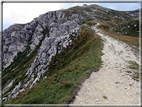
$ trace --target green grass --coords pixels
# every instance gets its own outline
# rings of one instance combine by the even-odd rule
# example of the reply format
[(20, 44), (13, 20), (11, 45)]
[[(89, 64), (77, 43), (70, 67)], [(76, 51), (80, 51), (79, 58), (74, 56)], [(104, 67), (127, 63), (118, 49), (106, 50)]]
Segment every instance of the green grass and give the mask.
[(139, 65), (134, 61), (129, 61), (128, 63), (131, 65), (127, 66), (134, 71), (133, 72), (131, 71), (126, 71), (124, 72), (131, 73), (133, 74), (131, 76), (133, 77), (131, 78), (137, 81), (139, 81), (140, 72), (139, 71)]
[(129, 35), (130, 36), (139, 37), (139, 31), (138, 33), (139, 29), (139, 20), (132, 20), (132, 21), (121, 23), (123, 24), (120, 24), (113, 28), (113, 29), (115, 32), (119, 32), (121, 34)]
[(133, 73), (132, 77), (135, 81), (139, 81), (139, 77), (142, 73), (141, 74), (138, 72), (134, 72), (134, 75)]
[[(31, 62), (32, 64), (37, 54), (37, 51), (41, 45), (42, 42), (46, 36), (44, 35), (49, 35), (48, 32), (47, 28), (46, 30), (42, 30), (44, 31), (42, 32), (44, 36), (42, 38), (39, 43), (36, 47), (34, 51), (28, 56), (26, 55), (29, 54), (30, 46), (30, 45), (29, 43), (24, 52), (19, 52), (17, 55), (17, 57), (15, 57), (14, 62), (11, 63), (10, 66), (9, 66), (5, 69), (4, 70), (2, 74), (3, 76), (2, 83), (3, 87), (6, 85), (7, 81), (11, 81), (11, 80), (15, 79), (15, 83), (10, 87), (8, 89), (4, 94), (4, 96), (13, 89), (14, 89), (15, 86), (18, 85), (19, 82), (27, 77), (28, 76), (25, 76), (26, 73), (28, 69), (31, 65)], [(5, 74), (9, 73), (8, 74), (8, 75)]]
[(86, 18), (84, 20), (90, 21), (94, 19), (92, 18), (91, 14), (89, 15), (85, 13), (88, 12), (92, 12), (92, 10), (88, 7), (86, 7), (76, 6), (65, 10), (63, 10), (63, 13), (64, 11), (67, 17), (68, 18), (72, 16), (74, 14), (78, 14), (80, 16)]
[(105, 25), (99, 25), (100, 28), (102, 28), (106, 31), (110, 30), (109, 29), (109, 27)]
[(139, 65), (134, 61), (129, 61), (128, 63), (130, 64), (129, 67), (131, 69), (139, 70)]
[(88, 24), (86, 25), (93, 26), (97, 24), (97, 23), (93, 21), (82, 21), (83, 24)]
[(52, 61), (49, 68), (49, 72), (46, 79), (41, 81), (36, 85), (27, 91), (20, 94), (19, 97), (15, 98), (8, 102), (5, 103), (10, 104), (18, 104), (16, 103), (25, 104), (66, 104), (71, 100), (74, 95), (75, 90), (76, 90), (83, 80), (90, 75), (91, 71), (96, 71), (100, 68), (102, 61), (101, 63), (101, 58), (102, 52), (101, 52), (103, 45), (101, 38), (97, 35), (95, 35), (93, 31), (90, 28), (86, 27), (82, 27), (81, 35), (80, 38), (73, 43), (70, 49), (66, 49), (61, 53), (52, 58)]
[(133, 37), (139, 37), (139, 20), (124, 21), (119, 22), (118, 20), (119, 19), (115, 20), (112, 22), (113, 21), (105, 22), (97, 27), (101, 28), (105, 30), (109, 30), (109, 32), (114, 32), (115, 33), (116, 31), (117, 35), (119, 32), (119, 35), (127, 35)]
[(90, 7), (85, 7), (77, 6), (70, 8), (62, 11), (65, 12), (65, 13), (68, 18), (72, 16), (74, 14), (78, 14), (79, 16), (85, 18), (82, 20), (87, 21), (91, 21), (95, 19), (99, 19), (101, 21), (111, 21), (111, 18), (108, 16), (110, 15), (108, 15), (104, 12), (98, 12), (98, 11), (95, 13), (93, 12), (94, 8)]
[(98, 12), (96, 13), (100, 16), (94, 16), (97, 18), (101, 21), (111, 21), (112, 20), (109, 16), (102, 12)]
[(105, 96), (102, 97), (105, 99), (107, 99), (107, 97)]
[[(127, 30), (127, 35), (125, 34), (121, 34), (121, 32), (115, 32), (117, 31), (113, 30), (119, 26), (121, 26), (122, 29), (124, 27), (121, 25), (125, 25), (125, 27), (129, 26), (129, 23), (128, 25), (129, 22), (122, 22), (122, 24), (119, 24), (119, 22), (115, 22), (119, 20), (115, 20), (111, 22), (104, 22), (100, 25), (97, 27), (99, 28), (105, 32), (106, 34), (118, 39), (128, 44), (132, 47), (134, 48), (132, 45), (136, 46), (135, 50), (138, 51), (140, 50), (138, 50), (139, 44), (139, 34), (136, 29), (130, 30), (131, 29), (127, 29), (128, 31)], [(131, 22), (133, 26), (134, 24), (135, 23), (139, 23), (137, 21), (133, 20)], [(131, 35), (128, 35), (129, 34)]]

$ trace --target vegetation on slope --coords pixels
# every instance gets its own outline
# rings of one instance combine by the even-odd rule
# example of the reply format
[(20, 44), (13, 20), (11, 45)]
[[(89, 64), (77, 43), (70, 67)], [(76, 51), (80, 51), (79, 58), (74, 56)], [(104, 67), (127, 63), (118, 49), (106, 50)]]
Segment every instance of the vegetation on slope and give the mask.
[[(84, 79), (84, 78), (88, 77), (92, 70), (93, 71), (97, 71), (99, 68), (101, 64), (101, 58), (102, 40), (96, 35), (94, 33), (90, 28), (83, 26), (85, 27), (82, 27), (81, 37), (77, 40), (75, 40), (70, 48), (64, 49), (64, 51), (57, 55), (53, 57), (51, 63), (49, 67), (49, 73), (44, 75), (46, 76), (47, 74), (47, 78), (43, 81), (43, 80), (39, 81), (39, 83), (29, 90), (26, 91), (21, 94), (16, 98), (11, 101), (7, 102), (8, 103), (21, 103), (30, 104), (34, 103), (34, 104), (38, 103), (55, 104), (61, 104), (66, 103), (70, 100), (71, 100), (74, 94), (75, 89), (79, 86)], [(94, 20), (96, 20), (96, 22), (101, 21), (103, 22), (99, 27), (109, 35), (113, 36), (120, 39), (121, 40), (132, 43), (134, 45), (138, 46), (138, 35), (137, 37), (133, 37), (133, 35), (125, 36), (127, 35), (121, 35), (116, 32), (127, 32), (127, 34), (132, 34), (130, 30), (126, 28), (127, 29), (121, 31), (120, 26), (122, 27), (131, 26), (127, 22), (120, 25), (118, 23), (124, 21), (126, 18), (126, 20), (130, 20), (131, 18), (127, 16), (124, 15), (124, 13), (112, 10), (107, 13), (106, 11), (101, 9), (97, 9), (94, 7), (89, 6), (85, 7), (75, 6), (77, 7), (70, 8), (66, 10), (62, 10), (66, 13), (68, 19), (67, 20), (73, 15), (77, 14), (84, 19), (81, 20), (82, 24), (86, 24), (90, 26), (95, 25)], [(25, 57), (28, 53), (28, 49), (22, 53), (19, 53), (18, 57), (15, 60), (8, 68), (6, 68), (3, 74), (4, 79), (3, 80), (3, 84), (5, 84), (7, 79), (11, 78), (11, 80), (17, 77), (16, 81), (13, 86), (9, 88), (9, 89), (6, 93), (13, 89), (17, 83), (21, 80), (25, 78), (24, 76), (34, 59), (37, 53), (38, 48), (41, 45), (41, 41), (40, 43), (36, 49), (29, 57)], [(42, 32), (45, 36), (47, 32), (46, 30)], [(135, 30), (137, 29), (132, 29)], [(114, 30), (116, 31), (115, 33)]]
[[(101, 29), (107, 34), (124, 42), (125, 42), (131, 46), (134, 50), (131, 51), (134, 51), (134, 54), (139, 57), (137, 53), (139, 53), (139, 31), (138, 33), (139, 29), (139, 21), (137, 20), (133, 20), (128, 22), (123, 22), (119, 24), (118, 25), (117, 21), (107, 22), (105, 22), (98, 26)], [(130, 64), (129, 68), (134, 70), (132, 71), (134, 72), (130, 71), (125, 71), (130, 74), (131, 74), (132, 78), (137, 81), (139, 81), (139, 74), (140, 76), (139, 69), (139, 65), (135, 62), (131, 62), (131, 61), (129, 62)]]
[(97, 35), (95, 35), (91, 28), (83, 26), (82, 28), (81, 35), (79, 39), (74, 41), (70, 49), (66, 49), (61, 53), (52, 58), (52, 60), (51, 64), (49, 68), (49, 72), (47, 75), (46, 73), (47, 77), (45, 80), (41, 80), (38, 84), (34, 86), (29, 90), (20, 94), (19, 97), (16, 98), (6, 103), (14, 104), (18, 103), (23, 104), (65, 104), (69, 102), (71, 100), (75, 93), (74, 93), (84, 79), (89, 76), (92, 71), (97, 71), (101, 65), (101, 57), (102, 53), (101, 50), (103, 46), (103, 44), (101, 38)]
[(139, 37), (139, 21), (137, 20), (132, 20), (132, 21), (121, 23), (123, 24), (118, 25), (112, 29), (116, 32), (120, 32), (118, 33), (128, 35), (130, 36)]
[(105, 22), (98, 26), (100, 29), (101, 29), (107, 34), (116, 38), (118, 38), (118, 39), (123, 41), (129, 44), (130, 44), (134, 45), (138, 47), (139, 45), (139, 31), (138, 33), (139, 29), (139, 21), (137, 20), (131, 20), (133, 21), (125, 22), (121, 22), (119, 25), (119, 22), (115, 21), (110, 21), (112, 22), (108, 21), (110, 22)]
[(13, 62), (5, 69), (4, 70), (2, 74), (3, 76), (2, 83), (4, 88), (5, 84), (6, 86), (7, 81), (13, 81), (11, 80), (15, 79), (15, 81), (12, 86), (8, 88), (8, 89), (4, 94), (4, 96), (10, 91), (13, 89), (14, 89), (15, 86), (19, 84), (18, 83), (22, 80), (26, 78), (26, 76), (25, 75), (29, 67), (30, 67), (34, 60), (37, 54), (37, 52), (40, 47), (42, 42), (46, 36), (46, 35), (50, 35), (47, 33), (50, 31), (46, 30), (42, 30), (44, 31), (42, 32), (44, 36), (42, 38), (39, 43), (36, 47), (34, 51), (28, 56), (27, 55), (29, 54), (30, 50), (30, 42), (27, 46), (27, 48), (23, 51), (25, 52), (19, 52), (17, 55), (17, 57), (15, 57), (14, 62)]

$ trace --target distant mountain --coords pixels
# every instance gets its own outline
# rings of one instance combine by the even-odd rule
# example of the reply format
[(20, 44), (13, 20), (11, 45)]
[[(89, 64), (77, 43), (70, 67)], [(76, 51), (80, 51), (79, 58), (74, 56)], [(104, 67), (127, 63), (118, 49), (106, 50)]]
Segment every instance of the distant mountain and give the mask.
[[(80, 6), (73, 7), (68, 9), (48, 12), (37, 17), (29, 23), (23, 24), (17, 24), (13, 25), (6, 29), (2, 33), (3, 37), (2, 41), (3, 47), (2, 51), (3, 53), (3, 61), (2, 59), (3, 65), (2, 77), (3, 97), (3, 101), (9, 101), (12, 99), (16, 98), (21, 94), (29, 90), (37, 84), (41, 84), (39, 81), (46, 79), (51, 70), (51, 64), (54, 65), (60, 60), (53, 60), (58, 55), (66, 56), (66, 50), (71, 51), (75, 45), (73, 45), (81, 42), (77, 42), (82, 36), (83, 27), (85, 26), (89, 28), (97, 23), (100, 23), (109, 21), (122, 22), (126, 22), (138, 19), (139, 15), (139, 10), (131, 11), (118, 11), (107, 8), (102, 7), (98, 5), (83, 5), (82, 7)], [(85, 29), (84, 34), (88, 31)], [(63, 60), (63, 56), (61, 60)], [(53, 66), (53, 68), (55, 67), (57, 66)]]

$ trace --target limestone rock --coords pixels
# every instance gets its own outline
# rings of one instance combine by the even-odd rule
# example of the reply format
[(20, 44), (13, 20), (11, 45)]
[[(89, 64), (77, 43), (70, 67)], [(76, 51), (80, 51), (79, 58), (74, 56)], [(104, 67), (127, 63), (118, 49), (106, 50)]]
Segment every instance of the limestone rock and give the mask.
[[(65, 11), (65, 10), (54, 11), (48, 12), (39, 16), (39, 17), (34, 18), (34, 20), (29, 23), (25, 24), (16, 24), (11, 26), (7, 29), (6, 29), (2, 32), (3, 36), (2, 40), (3, 46), (3, 70), (9, 66), (17, 57), (19, 53), (22, 53), (26, 51), (26, 55), (22, 58), (30, 56), (32, 52), (35, 52), (35, 48), (37, 53), (35, 58), (33, 62), (30, 63), (30, 67), (27, 70), (24, 76), (26, 77), (25, 79), (18, 81), (18, 85), (17, 85), (8, 93), (7, 98), (4, 98), (4, 100), (9, 100), (14, 98), (20, 93), (27, 90), (27, 89), (31, 88), (40, 80), (44, 78), (45, 78), (45, 73), (48, 74), (48, 71), (49, 67), (52, 57), (56, 55), (61, 53), (66, 48), (70, 48), (70, 47), (74, 40), (78, 39), (80, 37), (81, 27), (83, 25), (89, 26), (83, 22), (88, 21), (89, 21), (93, 19), (97, 20), (96, 21), (100, 19), (100, 18), (107, 19), (106, 15), (103, 14), (97, 11), (97, 9), (102, 11), (111, 16), (112, 17), (116, 17), (124, 20), (128, 18), (125, 17), (125, 15), (119, 14), (114, 14), (113, 10), (101, 7), (102, 6), (94, 5), (89, 5), (91, 6), (84, 5), (84, 6), (75, 10), (70, 9)], [(9, 82), (17, 79), (17, 77), (13, 77), (15, 78), (7, 80), (6, 84), (4, 87), (5, 91), (8, 89), (7, 86), (11, 86), (11, 84), (13, 83)], [(5, 76), (7, 76), (9, 72), (13, 72), (9, 70)], [(126, 14), (128, 13), (130, 12), (126, 12)]]

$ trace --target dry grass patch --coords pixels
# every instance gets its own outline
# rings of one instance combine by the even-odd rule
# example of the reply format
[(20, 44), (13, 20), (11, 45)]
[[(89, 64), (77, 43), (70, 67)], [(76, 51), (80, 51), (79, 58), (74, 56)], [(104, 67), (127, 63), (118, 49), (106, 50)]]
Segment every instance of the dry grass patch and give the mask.
[(132, 71), (126, 71), (124, 72), (131, 73), (132, 73)]
[(129, 61), (128, 63), (130, 64), (129, 67), (131, 69), (139, 70), (139, 64), (138, 64), (134, 61)]
[(140, 77), (139, 73), (140, 74), (139, 72), (134, 72), (134, 74), (132, 76), (133, 79), (137, 81), (139, 81), (139, 75)]
[(139, 37), (134, 37), (125, 35), (121, 35), (117, 33), (107, 31), (101, 28), (100, 28), (104, 33), (118, 39), (127, 43), (131, 43), (132, 45), (139, 46)]

